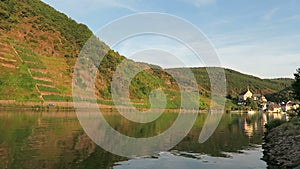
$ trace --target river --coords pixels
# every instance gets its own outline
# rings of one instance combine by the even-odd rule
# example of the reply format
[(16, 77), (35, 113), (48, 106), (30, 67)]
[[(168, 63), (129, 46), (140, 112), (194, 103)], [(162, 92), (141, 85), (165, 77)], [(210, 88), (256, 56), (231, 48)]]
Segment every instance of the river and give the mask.
[[(50, 111), (46, 112), (16, 111), (0, 111), (0, 169), (37, 169), (41, 168), (50, 169), (80, 169), (141, 169), (169, 169), (228, 168), (232, 169), (249, 168), (266, 168), (267, 166), (265, 162), (261, 160), (263, 155), (261, 146), (263, 142), (264, 124), (269, 120), (276, 117), (261, 113), (248, 114), (238, 113), (228, 113), (224, 114), (220, 123), (213, 135), (204, 143), (200, 144), (198, 140), (201, 130), (207, 116), (206, 112), (199, 114), (193, 127), (189, 134), (178, 144), (169, 151), (164, 151), (147, 156), (131, 158), (121, 157), (110, 153), (95, 144), (84, 132), (78, 120), (75, 112), (62, 112)], [(112, 112), (104, 116), (113, 128), (116, 130), (132, 137), (149, 137), (165, 131), (177, 117), (177, 113), (164, 113), (163, 117), (149, 124), (142, 124), (135, 126), (124, 119), (116, 113)]]

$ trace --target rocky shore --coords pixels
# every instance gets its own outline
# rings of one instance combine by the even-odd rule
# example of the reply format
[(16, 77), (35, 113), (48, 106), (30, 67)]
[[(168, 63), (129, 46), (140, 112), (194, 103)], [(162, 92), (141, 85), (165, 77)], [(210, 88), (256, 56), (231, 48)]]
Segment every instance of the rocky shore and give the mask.
[(267, 168), (284, 169), (295, 168), (300, 169), (300, 119), (296, 118), (290, 121), (283, 124), (266, 132), (264, 140), (265, 140), (265, 144), (263, 145), (264, 151), (264, 155), (263, 159), (267, 162), (269, 167)]

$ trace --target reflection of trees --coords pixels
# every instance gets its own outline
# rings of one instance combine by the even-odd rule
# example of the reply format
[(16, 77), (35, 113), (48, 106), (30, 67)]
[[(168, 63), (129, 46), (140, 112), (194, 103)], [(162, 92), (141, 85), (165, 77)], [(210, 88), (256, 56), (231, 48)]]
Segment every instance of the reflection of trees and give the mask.
[[(0, 165), (9, 168), (47, 168), (51, 169), (62, 168), (71, 168), (77, 169), (81, 168), (108, 169), (117, 162), (127, 160), (127, 159), (112, 154), (95, 145), (82, 130), (75, 116), (69, 113), (61, 113), (53, 114), (49, 113), (39, 114), (28, 114), (13, 114), (12, 116), (0, 118), (0, 154), (6, 152), (7, 159), (0, 161)], [(265, 120), (261, 114), (250, 115), (242, 114), (224, 114), (224, 115), (216, 131), (209, 140), (202, 144), (198, 142), (200, 132), (208, 114), (199, 114), (194, 126), (189, 135), (176, 146), (174, 150), (194, 153), (207, 154), (214, 156), (224, 156), (223, 152), (237, 152), (242, 149), (249, 148), (251, 144), (260, 144), (263, 131), (263, 125)], [(154, 122), (147, 124), (139, 124), (133, 123), (119, 115), (113, 114), (106, 115), (106, 120), (118, 131), (129, 136), (142, 137), (148, 137), (156, 135), (163, 132), (169, 128), (177, 117), (177, 113), (166, 113)], [(252, 131), (250, 138), (245, 131), (245, 123)]]
[[(121, 158), (104, 151), (95, 145), (83, 132), (75, 116), (69, 116), (68, 113), (58, 113), (57, 117), (53, 114), (46, 114), (41, 116), (41, 114), (29, 114), (25, 113), (21, 115), (16, 113), (11, 113), (9, 117), (4, 116), (0, 118), (0, 166), (10, 169), (11, 168), (25, 168), (23, 169), (40, 168), (54, 169), (61, 168), (94, 168), (101, 169), (110, 168), (113, 164), (113, 163), (124, 159)], [(94, 162), (90, 160), (94, 158)]]
[(245, 134), (249, 137), (251, 143), (254, 144), (260, 144), (260, 142), (255, 142), (258, 140), (260, 141), (261, 135), (264, 131), (264, 126), (265, 122), (263, 116), (265, 114), (259, 113), (254, 113), (256, 114), (249, 115), (245, 115), (245, 116), (241, 118), (242, 128), (243, 129)]
[(137, 138), (148, 137), (156, 136), (157, 135), (164, 132), (166, 130), (173, 124), (176, 119), (178, 114), (174, 113), (164, 113), (156, 120), (150, 123), (145, 124), (139, 123), (134, 123), (117, 114), (111, 114), (107, 116), (105, 116), (106, 119), (114, 129), (125, 135)]
[(38, 119), (38, 115), (36, 114), (29, 118), (25, 115), (21, 114), (14, 115), (16, 114), (12, 113), (1, 112), (0, 125), (0, 165), (4, 168), (20, 168), (19, 165), (19, 161), (17, 161), (21, 155), (26, 156), (26, 154), (21, 154), (22, 146), (26, 139), (26, 138), (30, 136), (32, 132), (30, 126), (34, 125), (37, 119)]
[(226, 156), (221, 152), (237, 152), (246, 148), (249, 148), (253, 144), (261, 144), (262, 140), (262, 125), (258, 125), (260, 124), (260, 120), (259, 116), (250, 117), (251, 121), (247, 121), (254, 126), (256, 122), (258, 130), (255, 130), (252, 137), (248, 137), (245, 133), (243, 129), (243, 125), (242, 124), (246, 121), (247, 115), (229, 114), (225, 114), (222, 119), (216, 131), (205, 143), (201, 144), (198, 143), (198, 138), (201, 131), (201, 127), (203, 124), (205, 119), (205, 115), (199, 115), (196, 124), (193, 129), (190, 133), (181, 143), (177, 145), (174, 149), (181, 151), (208, 154), (214, 156)]
[(114, 155), (110, 154), (112, 153), (107, 152), (99, 147), (96, 147), (95, 151), (86, 158), (78, 163), (72, 163), (71, 168), (74, 169), (109, 169), (117, 162), (128, 160), (128, 159)]

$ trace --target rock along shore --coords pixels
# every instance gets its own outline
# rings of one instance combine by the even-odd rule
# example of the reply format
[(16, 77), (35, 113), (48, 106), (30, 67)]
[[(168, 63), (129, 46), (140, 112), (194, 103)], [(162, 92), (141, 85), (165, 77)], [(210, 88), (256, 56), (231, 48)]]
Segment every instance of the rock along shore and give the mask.
[(284, 169), (295, 168), (300, 169), (300, 119), (293, 119), (289, 122), (287, 122), (273, 129), (272, 129), (265, 134), (265, 144), (263, 145), (264, 151), (264, 155), (263, 159), (267, 162), (269, 167), (267, 168)]

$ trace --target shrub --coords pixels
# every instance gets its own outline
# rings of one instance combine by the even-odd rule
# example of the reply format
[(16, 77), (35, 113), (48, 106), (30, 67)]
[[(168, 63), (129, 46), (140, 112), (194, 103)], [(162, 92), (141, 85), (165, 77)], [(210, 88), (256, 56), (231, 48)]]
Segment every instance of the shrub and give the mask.
[(271, 121), (266, 124), (265, 125), (266, 130), (267, 128), (267, 131), (269, 131), (281, 125), (287, 121), (280, 119), (275, 119)]

